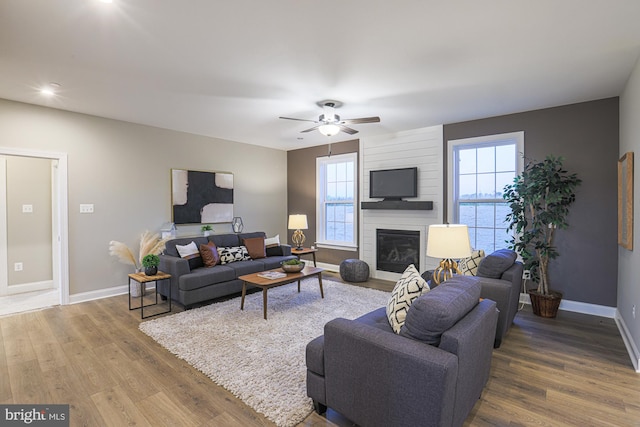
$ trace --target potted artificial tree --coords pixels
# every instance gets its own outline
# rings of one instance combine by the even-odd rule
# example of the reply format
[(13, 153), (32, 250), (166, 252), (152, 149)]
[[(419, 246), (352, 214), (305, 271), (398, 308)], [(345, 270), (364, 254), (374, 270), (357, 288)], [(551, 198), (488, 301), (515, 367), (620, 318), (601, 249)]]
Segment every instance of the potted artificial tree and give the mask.
[(538, 283), (538, 287), (528, 291), (534, 314), (544, 317), (555, 317), (562, 298), (562, 293), (550, 289), (548, 272), (549, 262), (559, 256), (554, 241), (557, 229), (564, 229), (568, 227), (567, 219), (569, 208), (575, 200), (575, 189), (582, 181), (574, 174), (570, 174), (562, 167), (563, 158), (550, 155), (542, 162), (531, 161), (526, 164), (523, 173), (516, 177), (511, 185), (507, 185), (503, 196), (512, 211), (506, 217), (508, 229), (515, 231), (509, 247), (519, 253), (524, 263), (524, 269), (529, 271), (533, 281)]

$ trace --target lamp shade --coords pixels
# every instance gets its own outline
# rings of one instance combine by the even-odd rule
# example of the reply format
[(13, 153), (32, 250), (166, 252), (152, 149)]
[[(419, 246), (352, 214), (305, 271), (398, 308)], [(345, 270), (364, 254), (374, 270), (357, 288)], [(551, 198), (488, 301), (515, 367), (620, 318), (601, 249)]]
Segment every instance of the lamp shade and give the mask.
[(471, 256), (471, 247), (467, 225), (457, 224), (439, 224), (429, 226), (427, 245), (427, 256), (442, 259), (456, 259), (465, 258)]
[(308, 215), (302, 214), (296, 214), (292, 215), (289, 215), (288, 225), (288, 229), (308, 229), (307, 216)]

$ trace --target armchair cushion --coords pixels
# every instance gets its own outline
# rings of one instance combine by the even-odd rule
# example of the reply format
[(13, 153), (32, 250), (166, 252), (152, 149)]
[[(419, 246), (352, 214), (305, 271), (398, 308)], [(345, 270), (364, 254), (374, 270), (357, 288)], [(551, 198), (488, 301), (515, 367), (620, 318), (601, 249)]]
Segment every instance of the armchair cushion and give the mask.
[(478, 304), (481, 290), (480, 283), (475, 278), (455, 276), (413, 301), (406, 316), (406, 320), (400, 331), (400, 335), (434, 345), (439, 345), (442, 334), (447, 331)]
[(429, 291), (429, 287), (426, 282), (421, 276), (413, 264), (410, 264), (397, 282), (391, 294), (391, 296), (387, 304), (386, 312), (389, 323), (395, 333), (400, 333), (401, 328), (404, 324), (407, 313), (413, 301), (425, 293)]
[(478, 267), (477, 276), (499, 279), (506, 270), (513, 265), (516, 260), (517, 255), (514, 251), (506, 249), (502, 249), (492, 253), (484, 258)]

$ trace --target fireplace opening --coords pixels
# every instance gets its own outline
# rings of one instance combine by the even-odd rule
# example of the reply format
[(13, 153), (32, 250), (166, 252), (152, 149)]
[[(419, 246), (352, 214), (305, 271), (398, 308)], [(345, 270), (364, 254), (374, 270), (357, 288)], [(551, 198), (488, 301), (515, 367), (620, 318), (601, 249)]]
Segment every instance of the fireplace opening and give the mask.
[(403, 273), (410, 264), (414, 264), (417, 270), (420, 271), (419, 257), (420, 245), (420, 231), (376, 229), (376, 266), (377, 270), (400, 273)]

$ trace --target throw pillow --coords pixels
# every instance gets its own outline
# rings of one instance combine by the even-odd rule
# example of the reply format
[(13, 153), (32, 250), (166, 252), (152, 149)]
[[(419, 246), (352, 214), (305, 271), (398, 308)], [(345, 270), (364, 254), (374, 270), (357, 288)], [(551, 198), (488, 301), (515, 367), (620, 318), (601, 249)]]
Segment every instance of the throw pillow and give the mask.
[(247, 260), (251, 259), (247, 250), (246, 246), (240, 246), (238, 247), (218, 247), (218, 252), (220, 256), (220, 264), (225, 264), (238, 261)]
[(485, 256), (484, 250), (477, 250), (473, 251), (470, 257), (461, 259), (458, 262), (458, 266), (460, 270), (463, 275), (468, 275), (475, 276), (477, 273), (478, 267), (480, 263)]
[(266, 256), (265, 237), (255, 237), (253, 238), (248, 238), (242, 239), (243, 245), (247, 248), (249, 255), (251, 259), (256, 259), (265, 258)]
[(516, 261), (517, 255), (514, 251), (507, 249), (501, 249), (485, 257), (480, 264), (476, 275), (481, 277), (498, 279)]
[(181, 258), (186, 259), (188, 262), (191, 270), (201, 267), (204, 265), (198, 248), (193, 241), (187, 245), (176, 245), (176, 249), (178, 252)]
[(220, 257), (216, 246), (212, 241), (207, 244), (200, 244), (200, 254), (202, 258), (205, 267), (212, 267), (220, 262)]
[(387, 317), (391, 326), (395, 333), (400, 333), (401, 328), (404, 324), (407, 313), (413, 301), (425, 293), (429, 291), (429, 287), (426, 282), (412, 263), (405, 271), (402, 276), (397, 282), (393, 290), (387, 305), (386, 310)]
[(405, 322), (400, 331), (400, 335), (427, 343), (436, 346), (440, 344), (441, 335), (453, 326), (478, 304), (481, 291), (480, 278), (454, 276), (414, 301), (407, 313)]
[(271, 238), (266, 238), (265, 241), (265, 246), (266, 248), (275, 247), (280, 245), (279, 235), (277, 235)]

